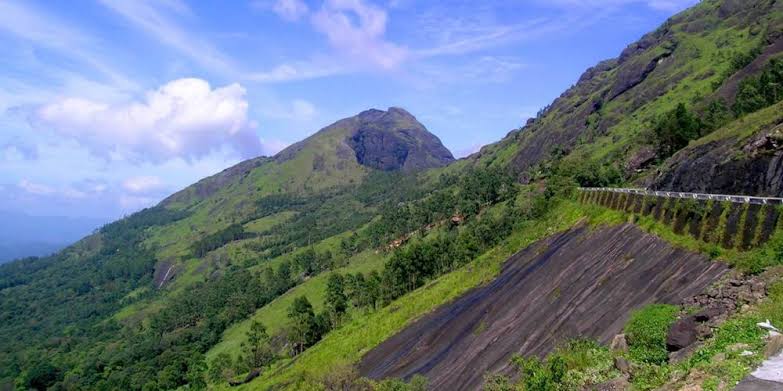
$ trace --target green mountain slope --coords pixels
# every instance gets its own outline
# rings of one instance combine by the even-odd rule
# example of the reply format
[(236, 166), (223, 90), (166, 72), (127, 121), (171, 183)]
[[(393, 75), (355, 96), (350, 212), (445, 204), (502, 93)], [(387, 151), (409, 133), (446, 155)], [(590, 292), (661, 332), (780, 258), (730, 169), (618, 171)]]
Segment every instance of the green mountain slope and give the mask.
[[(659, 147), (654, 131), (661, 118), (681, 104), (703, 119), (700, 133), (689, 137), (694, 138), (707, 134), (726, 123), (732, 116), (740, 81), (759, 73), (766, 63), (783, 49), (783, 5), (776, 1), (758, 0), (738, 2), (708, 0), (671, 18), (660, 27), (626, 48), (618, 58), (605, 61), (587, 70), (576, 83), (519, 130), (511, 133), (498, 143), (486, 147), (473, 158), (512, 167), (523, 182), (537, 179), (555, 159), (566, 156), (566, 161), (612, 166), (626, 177), (646, 175), (647, 170), (668, 157)], [(719, 103), (724, 110), (719, 117), (709, 109)]]
[[(327, 239), (339, 247), (341, 237), (369, 223), (383, 203), (401, 201), (426, 189), (418, 185), (415, 175), (402, 175), (450, 163), (454, 157), (413, 116), (400, 108), (370, 110), (337, 122), (272, 157), (261, 157), (245, 161), (176, 193), (158, 205), (111, 224), (54, 256), (4, 265), (0, 275), (0, 305), (2, 312), (0, 363), (2, 381), (24, 384), (64, 382), (67, 373), (77, 370), (83, 374), (69, 380), (78, 387), (112, 384), (136, 388), (169, 369), (192, 362), (191, 353), (206, 350), (227, 326), (314, 273), (351, 263), (338, 257), (334, 248), (319, 255), (323, 264), (295, 266), (289, 271), (278, 270), (283, 263), (289, 269), (293, 258), (310, 246)], [(192, 307), (193, 294), (209, 295), (211, 302)], [(279, 273), (260, 278), (253, 277), (273, 268)], [(103, 366), (110, 365), (123, 369), (107, 374)], [(185, 349), (175, 358), (165, 356), (171, 350)], [(176, 384), (184, 380), (181, 376), (160, 384)], [(188, 322), (174, 319), (184, 313), (192, 318)], [(184, 330), (199, 336), (197, 344)], [(242, 306), (237, 312), (228, 308), (231, 304)], [(232, 303), (241, 297), (244, 303)]]
[[(586, 71), (579, 81), (523, 127), (468, 158), (457, 161), (415, 118), (402, 109), (371, 110), (340, 120), (274, 156), (250, 159), (174, 194), (158, 205), (111, 224), (54, 256), (0, 265), (0, 385), (22, 388), (129, 389), (224, 388), (251, 373), (247, 389), (321, 387), (357, 378), (350, 368), (365, 353), (419, 317), (496, 276), (502, 261), (528, 244), (586, 220), (594, 224), (623, 222), (626, 216), (569, 201), (574, 186), (635, 185), (674, 189), (780, 194), (780, 102), (783, 77), (776, 59), (782, 46), (783, 5), (773, 0), (706, 0), (673, 18), (623, 51), (617, 59), (605, 61)], [(653, 221), (642, 228), (695, 252), (705, 249)], [(710, 256), (763, 256), (767, 266), (780, 241), (779, 237), (762, 250), (745, 254), (735, 249)], [(733, 181), (739, 171), (753, 174)]]

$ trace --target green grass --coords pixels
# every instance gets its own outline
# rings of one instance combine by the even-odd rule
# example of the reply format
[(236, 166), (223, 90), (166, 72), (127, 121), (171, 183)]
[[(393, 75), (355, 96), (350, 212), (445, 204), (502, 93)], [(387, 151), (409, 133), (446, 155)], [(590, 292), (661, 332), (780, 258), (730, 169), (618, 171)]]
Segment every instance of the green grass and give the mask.
[[(633, 223), (642, 230), (658, 237), (677, 247), (706, 255), (713, 259), (726, 263), (744, 272), (756, 273), (768, 267), (783, 264), (783, 228), (783, 221), (778, 221), (778, 227), (770, 239), (765, 244), (746, 251), (734, 248), (730, 249), (723, 248), (718, 244), (705, 242), (693, 237), (686, 231), (681, 234), (674, 233), (673, 224), (667, 225), (655, 219), (651, 216), (647, 216), (618, 211), (594, 204), (585, 204), (581, 206), (585, 215), (590, 217), (591, 225), (611, 225), (628, 221)], [(723, 229), (719, 227), (718, 232), (722, 233)]]
[[(776, 281), (769, 289), (768, 296), (763, 302), (747, 311), (733, 315), (715, 331), (714, 335), (695, 351), (692, 356), (678, 363), (658, 366), (651, 365), (634, 375), (633, 382), (635, 388), (644, 390), (657, 388), (667, 384), (671, 389), (680, 388), (685, 384), (689, 375), (701, 380), (701, 386), (706, 390), (712, 390), (731, 388), (762, 362), (765, 344), (764, 337), (765, 333), (755, 323), (768, 319), (775, 325), (783, 325), (783, 281), (780, 277), (783, 273), (783, 269), (778, 267), (769, 270)], [(740, 354), (746, 350), (754, 354), (748, 355)]]
[[(208, 361), (219, 353), (226, 352), (233, 353), (239, 351), (239, 346), (245, 340), (245, 335), (253, 321), (258, 321), (265, 325), (270, 335), (275, 335), (281, 332), (288, 323), (287, 310), (295, 298), (305, 295), (311, 303), (315, 312), (321, 311), (324, 305), (326, 284), (329, 273), (323, 273), (301, 283), (270, 303), (256, 311), (254, 315), (243, 321), (233, 325), (224, 332), (220, 342), (209, 350), (206, 355)], [(380, 270), (386, 258), (384, 254), (377, 254), (369, 250), (358, 254), (352, 258), (347, 266), (335, 270), (340, 273), (355, 273), (360, 272), (366, 274), (374, 270)]]
[(388, 306), (373, 313), (359, 314), (340, 328), (330, 333), (320, 342), (293, 360), (283, 360), (257, 380), (244, 387), (248, 389), (266, 389), (274, 385), (286, 385), (293, 389), (297, 389), (298, 384), (308, 378), (320, 378), (333, 369), (343, 365), (357, 362), (362, 355), (416, 319), (463, 294), (470, 289), (492, 280), (498, 273), (501, 265), (510, 255), (535, 241), (571, 227), (584, 216), (575, 202), (563, 202), (543, 220), (526, 222), (500, 245), (485, 253), (472, 262), (451, 273), (443, 276), (393, 302)]
[[(721, 81), (728, 70), (734, 53), (745, 53), (758, 46), (763, 34), (751, 35), (748, 28), (737, 28), (727, 24), (710, 29), (706, 34), (683, 33), (681, 25), (670, 26), (677, 38), (677, 45), (672, 55), (664, 59), (647, 78), (631, 90), (605, 103), (599, 115), (615, 122), (600, 136), (590, 139), (584, 139), (566, 159), (614, 162), (623, 160), (645, 145), (649, 145), (649, 136), (652, 125), (660, 116), (682, 103), (691, 108), (708, 103), (713, 91), (713, 84)], [(657, 89), (664, 91), (661, 95), (647, 100), (639, 107), (629, 112), (628, 107), (636, 107), (635, 102), (639, 97), (638, 91)], [(555, 111), (538, 120), (542, 123), (553, 123), (566, 118), (559, 111)], [(641, 56), (651, 58), (662, 51), (667, 42), (653, 48)], [(588, 101), (602, 91), (592, 91), (590, 96), (575, 96), (569, 101), (578, 102)], [(696, 141), (695, 144), (723, 136), (719, 131), (703, 141)], [(751, 129), (743, 128), (745, 134), (751, 133)], [(609, 74), (615, 77), (613, 70)]]
[(739, 141), (746, 139), (760, 131), (771, 127), (778, 124), (783, 116), (783, 102), (781, 102), (740, 118), (731, 122), (725, 126), (706, 136), (692, 142), (689, 146), (692, 147), (723, 139), (734, 138)]
[(279, 213), (262, 218), (251, 221), (245, 224), (244, 227), (247, 232), (258, 233), (263, 233), (267, 231), (276, 225), (284, 222), (296, 215), (296, 212), (290, 211), (284, 211)]
[[(618, 224), (634, 220), (629, 214), (594, 205), (582, 205), (575, 201), (563, 200), (541, 220), (524, 222), (507, 240), (458, 270), (443, 276), (375, 312), (355, 315), (351, 320), (340, 328), (330, 333), (320, 342), (295, 359), (286, 359), (279, 362), (258, 379), (245, 387), (249, 389), (265, 389), (274, 385), (283, 385), (295, 389), (314, 379), (319, 379), (332, 369), (356, 363), (367, 352), (415, 320), (473, 288), (492, 280), (497, 274), (502, 263), (515, 252), (538, 240), (573, 226), (578, 221), (584, 221), (593, 227)], [(636, 218), (636, 223), (645, 231), (658, 236), (674, 245), (693, 251), (710, 251), (710, 247), (686, 234), (677, 235), (672, 228), (653, 219), (642, 216)], [(667, 379), (669, 368), (645, 368), (647, 379)], [(740, 253), (735, 250), (728, 250), (720, 255), (730, 259)], [(284, 305), (277, 310), (279, 318)], [(778, 241), (783, 240), (783, 236), (775, 235)], [(760, 252), (746, 252), (757, 256)], [(769, 250), (767, 245), (762, 251)]]
[(676, 319), (679, 307), (666, 304), (650, 304), (633, 312), (630, 317), (625, 327), (625, 332), (628, 340), (630, 357), (636, 362), (654, 364), (665, 363), (668, 359), (668, 352), (666, 346), (666, 339), (669, 328)]

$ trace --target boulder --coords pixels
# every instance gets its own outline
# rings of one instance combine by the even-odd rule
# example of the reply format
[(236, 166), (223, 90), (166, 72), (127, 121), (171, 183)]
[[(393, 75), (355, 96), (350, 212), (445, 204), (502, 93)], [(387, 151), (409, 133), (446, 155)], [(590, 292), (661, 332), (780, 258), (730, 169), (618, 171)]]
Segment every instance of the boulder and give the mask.
[(613, 351), (617, 351), (624, 352), (628, 351), (628, 345), (625, 334), (617, 334), (612, 340), (609, 348)]
[(779, 334), (771, 335), (767, 343), (764, 353), (764, 357), (767, 358), (774, 356), (783, 351), (783, 335)]
[(614, 367), (623, 374), (628, 375), (629, 375), (631, 371), (631, 367), (630, 364), (626, 358), (617, 356), (619, 357), (614, 357)]
[(673, 352), (683, 349), (695, 343), (698, 339), (697, 323), (693, 316), (689, 316), (676, 321), (671, 327), (668, 333), (666, 341), (667, 349), (668, 351)]
[(260, 375), (261, 371), (257, 368), (252, 370), (243, 379), (238, 381), (234, 380), (232, 380), (228, 382), (230, 386), (234, 387), (242, 385), (248, 383)]
[(625, 377), (620, 377), (588, 388), (593, 391), (616, 391), (629, 390), (632, 388), (631, 385)]

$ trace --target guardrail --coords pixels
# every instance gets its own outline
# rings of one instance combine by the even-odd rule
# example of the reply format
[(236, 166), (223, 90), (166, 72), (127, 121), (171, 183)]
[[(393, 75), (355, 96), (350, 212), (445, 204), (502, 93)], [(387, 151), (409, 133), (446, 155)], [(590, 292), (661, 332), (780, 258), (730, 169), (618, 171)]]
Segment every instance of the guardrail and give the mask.
[(701, 200), (723, 201), (736, 203), (766, 205), (783, 205), (783, 198), (746, 196), (740, 195), (726, 195), (718, 194), (696, 193), (665, 191), (657, 191), (645, 189), (623, 188), (584, 188), (580, 187), (579, 191), (613, 192), (617, 193), (636, 194), (648, 196), (653, 196), (669, 198), (675, 198)]
[(627, 188), (579, 188), (579, 202), (600, 205), (608, 208), (641, 216), (647, 216), (665, 225), (669, 226), (678, 234), (688, 233), (696, 239), (709, 243), (717, 244), (725, 248), (737, 248), (746, 250), (767, 242), (780, 226), (779, 218), (783, 212), (783, 198), (663, 191)]

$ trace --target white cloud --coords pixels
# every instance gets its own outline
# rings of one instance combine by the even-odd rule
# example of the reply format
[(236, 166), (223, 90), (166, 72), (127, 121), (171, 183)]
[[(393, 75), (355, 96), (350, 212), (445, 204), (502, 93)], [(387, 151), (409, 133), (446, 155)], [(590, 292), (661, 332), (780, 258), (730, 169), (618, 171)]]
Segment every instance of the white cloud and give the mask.
[(249, 80), (257, 82), (271, 83), (313, 79), (340, 74), (348, 70), (344, 67), (327, 60), (315, 59), (309, 62), (299, 62), (283, 64), (277, 66), (267, 71), (250, 72), (245, 76)]
[(22, 179), (17, 185), (17, 187), (26, 193), (38, 196), (44, 196), (57, 195), (72, 199), (79, 199), (84, 198), (87, 194), (70, 186), (61, 188), (56, 188), (51, 186), (33, 182), (27, 179)]
[(138, 196), (122, 194), (118, 198), (118, 203), (121, 209), (130, 212), (136, 211), (146, 207), (154, 206), (159, 200), (154, 197)]
[(432, 88), (445, 83), (451, 83), (462, 85), (469, 83), (477, 83), (483, 85), (490, 83), (503, 83), (514, 77), (521, 70), (527, 66), (517, 58), (501, 56), (482, 56), (463, 63), (452, 63), (445, 67), (442, 63), (428, 64), (421, 64), (417, 69), (419, 74), (412, 78), (418, 88)]
[(295, 99), (289, 102), (284, 102), (270, 101), (257, 112), (263, 117), (276, 120), (282, 120), (299, 123), (298, 124), (306, 123), (316, 118), (320, 113), (312, 102), (302, 99)]
[(357, 61), (364, 62), (385, 69), (392, 69), (404, 61), (408, 54), (407, 49), (385, 40), (387, 17), (385, 10), (370, 4), (366, 4), (361, 0), (326, 0), (321, 8), (311, 16), (311, 21), (315, 29), (326, 36), (329, 42), (335, 49)]
[(160, 190), (164, 185), (163, 181), (158, 176), (138, 176), (134, 177), (128, 178), (122, 182), (122, 187), (126, 190), (132, 193), (145, 193), (156, 190)]
[(18, 183), (18, 187), (27, 192), (32, 194), (41, 195), (46, 195), (54, 193), (55, 191), (53, 188), (45, 185), (32, 182), (27, 179), (23, 179)]
[(297, 99), (292, 102), (292, 115), (296, 118), (307, 120), (311, 119), (316, 113), (315, 106), (311, 103), (305, 100)]
[(229, 146), (243, 157), (256, 156), (261, 150), (260, 142), (247, 115), (248, 104), (245, 98), (245, 89), (238, 84), (212, 89), (207, 81), (194, 78), (173, 80), (154, 91), (149, 91), (143, 101), (115, 105), (77, 97), (68, 97), (40, 107), (33, 113), (31, 122), (36, 128), (49, 130), (75, 140), (89, 149), (92, 154), (105, 158), (121, 156), (136, 161), (160, 162), (176, 158), (191, 160), (200, 158), (225, 146)]
[(263, 146), (264, 155), (270, 156), (275, 154), (279, 152), (291, 144), (282, 140), (274, 139), (263, 139), (262, 137), (261, 141)]
[(310, 11), (306, 4), (301, 0), (277, 0), (272, 8), (274, 12), (284, 19), (291, 21), (295, 21), (306, 15)]

